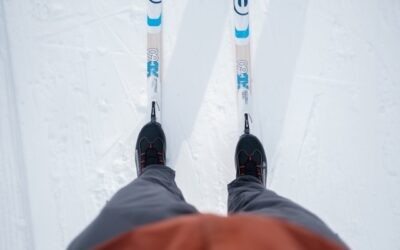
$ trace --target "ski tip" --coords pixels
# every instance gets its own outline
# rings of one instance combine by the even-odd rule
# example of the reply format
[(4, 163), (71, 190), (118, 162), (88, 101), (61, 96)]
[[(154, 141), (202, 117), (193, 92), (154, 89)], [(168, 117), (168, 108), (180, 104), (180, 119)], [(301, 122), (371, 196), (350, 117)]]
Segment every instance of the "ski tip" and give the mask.
[(248, 0), (234, 0), (234, 10), (236, 13), (237, 14), (241, 16), (245, 16), (249, 14), (248, 5)]
[(154, 4), (158, 4), (162, 3), (162, 0), (149, 0), (149, 2)]

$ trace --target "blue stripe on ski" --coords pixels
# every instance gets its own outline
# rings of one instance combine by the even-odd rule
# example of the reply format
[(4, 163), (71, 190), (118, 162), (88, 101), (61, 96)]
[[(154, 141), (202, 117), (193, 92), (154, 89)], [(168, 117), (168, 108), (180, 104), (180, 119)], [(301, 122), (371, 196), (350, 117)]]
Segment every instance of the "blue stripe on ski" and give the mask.
[(149, 0), (151, 3), (155, 4), (159, 4), (163, 1), (161, 0), (157, 1), (153, 0)]
[(160, 26), (161, 24), (161, 15), (157, 18), (153, 18), (155, 19), (149, 17), (148, 15), (147, 17), (147, 22), (148, 26), (155, 27)]
[(249, 37), (249, 25), (246, 30), (239, 30), (235, 28), (235, 34), (236, 38), (245, 38)]

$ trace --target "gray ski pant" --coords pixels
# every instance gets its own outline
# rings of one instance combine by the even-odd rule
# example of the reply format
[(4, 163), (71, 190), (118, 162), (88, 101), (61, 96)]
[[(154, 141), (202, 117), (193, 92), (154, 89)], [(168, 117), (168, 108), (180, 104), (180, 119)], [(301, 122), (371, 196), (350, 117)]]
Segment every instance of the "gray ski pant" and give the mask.
[[(147, 166), (140, 177), (118, 191), (106, 205), (96, 219), (79, 235), (70, 243), (68, 249), (87, 249), (123, 233), (144, 225), (177, 216), (198, 213), (195, 207), (185, 202), (183, 195), (175, 182), (175, 172), (171, 168), (160, 165)], [(339, 237), (317, 216), (291, 201), (265, 188), (254, 176), (242, 176), (228, 184), (228, 213), (250, 213), (280, 218), (296, 224), (345, 246)]]

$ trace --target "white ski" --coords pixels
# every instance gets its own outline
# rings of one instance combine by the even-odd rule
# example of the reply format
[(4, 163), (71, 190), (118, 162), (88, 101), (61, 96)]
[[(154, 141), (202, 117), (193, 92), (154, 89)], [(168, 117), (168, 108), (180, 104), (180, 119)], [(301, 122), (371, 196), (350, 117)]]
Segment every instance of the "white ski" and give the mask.
[(162, 0), (148, 0), (147, 19), (147, 25), (148, 29), (147, 34), (147, 71), (148, 93), (149, 107), (151, 107), (151, 121), (156, 121), (161, 123), (161, 106), (162, 102), (161, 91), (161, 57), (162, 35)]
[(250, 134), (250, 126), (249, 121), (251, 121), (251, 71), (250, 48), (250, 38), (249, 15), (248, 0), (233, 0), (234, 4), (234, 27), (235, 39), (236, 61), (237, 90), (239, 118), (240, 126), (244, 125), (244, 134)]

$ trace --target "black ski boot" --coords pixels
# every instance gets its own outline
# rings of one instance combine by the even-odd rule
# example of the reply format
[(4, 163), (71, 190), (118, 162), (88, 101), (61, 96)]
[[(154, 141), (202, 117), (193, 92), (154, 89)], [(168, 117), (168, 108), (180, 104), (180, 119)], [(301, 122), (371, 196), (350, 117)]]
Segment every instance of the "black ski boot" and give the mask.
[(262, 144), (256, 136), (249, 134), (243, 134), (239, 139), (236, 148), (235, 156), (236, 174), (237, 178), (241, 176), (248, 175), (254, 176), (258, 179), (266, 186), (267, 168), (267, 161), (264, 149)]
[(160, 123), (153, 121), (151, 121), (144, 126), (139, 133), (136, 145), (136, 153), (135, 155), (137, 171), (137, 175), (140, 176), (146, 166), (154, 164), (165, 165), (166, 145), (166, 140), (165, 135)]

